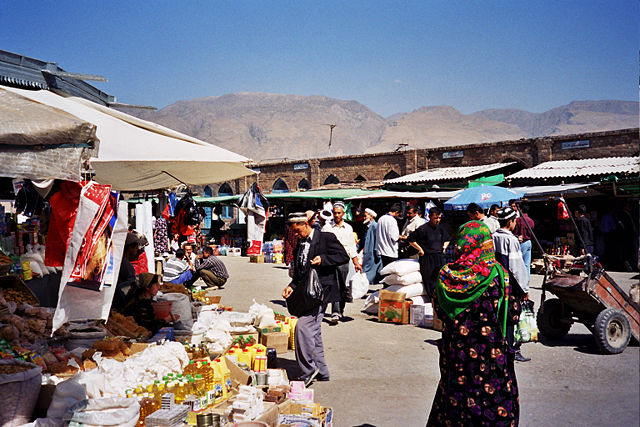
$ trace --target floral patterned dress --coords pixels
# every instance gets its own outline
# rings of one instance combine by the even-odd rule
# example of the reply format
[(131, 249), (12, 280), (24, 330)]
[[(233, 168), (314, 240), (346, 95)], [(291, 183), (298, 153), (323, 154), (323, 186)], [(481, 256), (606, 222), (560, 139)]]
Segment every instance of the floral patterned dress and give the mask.
[[(497, 311), (498, 303), (501, 297), (499, 289), (499, 280), (497, 276), (487, 287), (480, 297), (452, 320), (436, 305), (437, 314), (443, 320), (444, 326), (442, 337), (438, 342), (441, 377), (433, 403), (428, 421), (426, 426), (518, 426), (519, 406), (518, 390), (514, 368), (513, 352), (509, 350), (506, 341), (500, 330)], [(517, 323), (519, 309), (517, 300), (510, 296), (507, 323)]]

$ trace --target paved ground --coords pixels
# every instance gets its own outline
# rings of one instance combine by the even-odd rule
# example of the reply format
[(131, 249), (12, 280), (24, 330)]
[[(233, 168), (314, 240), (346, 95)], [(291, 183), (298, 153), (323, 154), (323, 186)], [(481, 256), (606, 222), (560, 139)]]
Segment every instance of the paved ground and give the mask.
[[(363, 300), (347, 305), (346, 314), (353, 319), (334, 327), (323, 323), (323, 335), (327, 361), (331, 371), (331, 381), (314, 383), (316, 401), (335, 408), (335, 426), (425, 426), (439, 377), (437, 362), (438, 354), (434, 342), (439, 336), (437, 332), (408, 325), (379, 324), (373, 317), (360, 312)], [(520, 388), (521, 426), (639, 426), (639, 353), (637, 343), (618, 355), (599, 355), (592, 336), (583, 325), (575, 325), (563, 341), (545, 344), (525, 344), (522, 352), (533, 358), (531, 362), (515, 365)], [(223, 257), (232, 277), (221, 294), (223, 304), (233, 305), (234, 310), (247, 311), (253, 299), (286, 313), (280, 293), (288, 282), (287, 270), (272, 264), (250, 264), (247, 258)], [(295, 358), (291, 351), (281, 357), (280, 364), (295, 373)], [(533, 276), (532, 296), (538, 306), (542, 276)], [(633, 274), (614, 274), (615, 279), (626, 287), (634, 280)]]

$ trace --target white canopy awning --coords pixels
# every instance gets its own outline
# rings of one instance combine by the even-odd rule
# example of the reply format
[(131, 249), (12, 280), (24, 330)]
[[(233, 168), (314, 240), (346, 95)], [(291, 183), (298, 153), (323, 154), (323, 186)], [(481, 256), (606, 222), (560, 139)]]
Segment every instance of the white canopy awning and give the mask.
[(115, 190), (126, 191), (151, 190), (172, 187), (181, 182), (192, 185), (202, 185), (236, 179), (256, 173), (243, 165), (250, 160), (243, 156), (197, 139), (163, 127), (79, 98), (66, 98), (45, 90), (33, 91), (10, 88), (5, 88), (37, 102), (60, 109), (97, 126), (96, 135), (100, 141), (98, 155), (90, 160), (97, 182), (111, 185)]
[(435, 199), (446, 200), (452, 197), (462, 190), (440, 191), (412, 192), (392, 191), (382, 190), (380, 191), (374, 191), (369, 194), (353, 196), (346, 199), (347, 200), (376, 199)]

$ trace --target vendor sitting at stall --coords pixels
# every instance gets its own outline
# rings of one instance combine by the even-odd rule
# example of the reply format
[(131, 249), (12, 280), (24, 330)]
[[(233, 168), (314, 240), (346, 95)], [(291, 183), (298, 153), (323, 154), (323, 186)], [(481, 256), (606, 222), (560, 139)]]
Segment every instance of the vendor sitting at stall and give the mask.
[(132, 316), (139, 325), (144, 327), (154, 334), (158, 332), (162, 327), (169, 326), (170, 322), (177, 321), (177, 316), (172, 317), (170, 313), (165, 317), (161, 319), (157, 318), (152, 304), (153, 298), (158, 292), (160, 284), (159, 281), (159, 276), (151, 273), (142, 273), (136, 276), (136, 287), (129, 295), (122, 312), (126, 316)]
[(122, 308), (127, 300), (127, 296), (131, 291), (135, 285), (136, 273), (132, 261), (136, 261), (144, 251), (145, 244), (136, 232), (128, 232), (126, 237), (125, 244), (116, 285), (116, 290), (114, 296), (112, 305), (114, 309), (118, 310)]
[(195, 270), (192, 279), (185, 284), (191, 286), (198, 278), (202, 278), (205, 283), (208, 287), (218, 288), (222, 288), (228, 279), (229, 275), (225, 266), (220, 259), (213, 255), (213, 250), (211, 247), (205, 246), (202, 251), (202, 256), (198, 255), (195, 264)]
[(195, 267), (191, 264), (186, 256), (184, 249), (177, 249), (175, 256), (171, 257), (165, 264), (163, 268), (163, 283), (183, 284), (192, 279), (193, 273), (195, 271)]

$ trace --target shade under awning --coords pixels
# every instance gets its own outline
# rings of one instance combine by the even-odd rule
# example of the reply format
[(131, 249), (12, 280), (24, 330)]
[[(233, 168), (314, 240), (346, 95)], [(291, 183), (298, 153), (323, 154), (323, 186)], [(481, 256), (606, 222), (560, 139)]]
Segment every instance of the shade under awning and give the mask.
[(81, 167), (84, 160), (88, 160), (94, 147), (98, 144), (95, 125), (72, 115), (64, 111), (38, 102), (14, 92), (8, 88), (0, 86), (0, 176), (9, 177), (19, 177), (33, 179), (48, 179), (79, 180)]
[(121, 112), (105, 112), (106, 107), (78, 98), (66, 98), (47, 91), (30, 91), (8, 88), (13, 92), (46, 105), (60, 109), (81, 119), (96, 125), (96, 134), (100, 141), (98, 155), (91, 158), (91, 166), (95, 173), (95, 178), (98, 182), (111, 185), (115, 190), (128, 191), (157, 190), (174, 186), (181, 182), (191, 185), (203, 185), (235, 179), (256, 173), (243, 165), (250, 160), (233, 152), (125, 114)]

